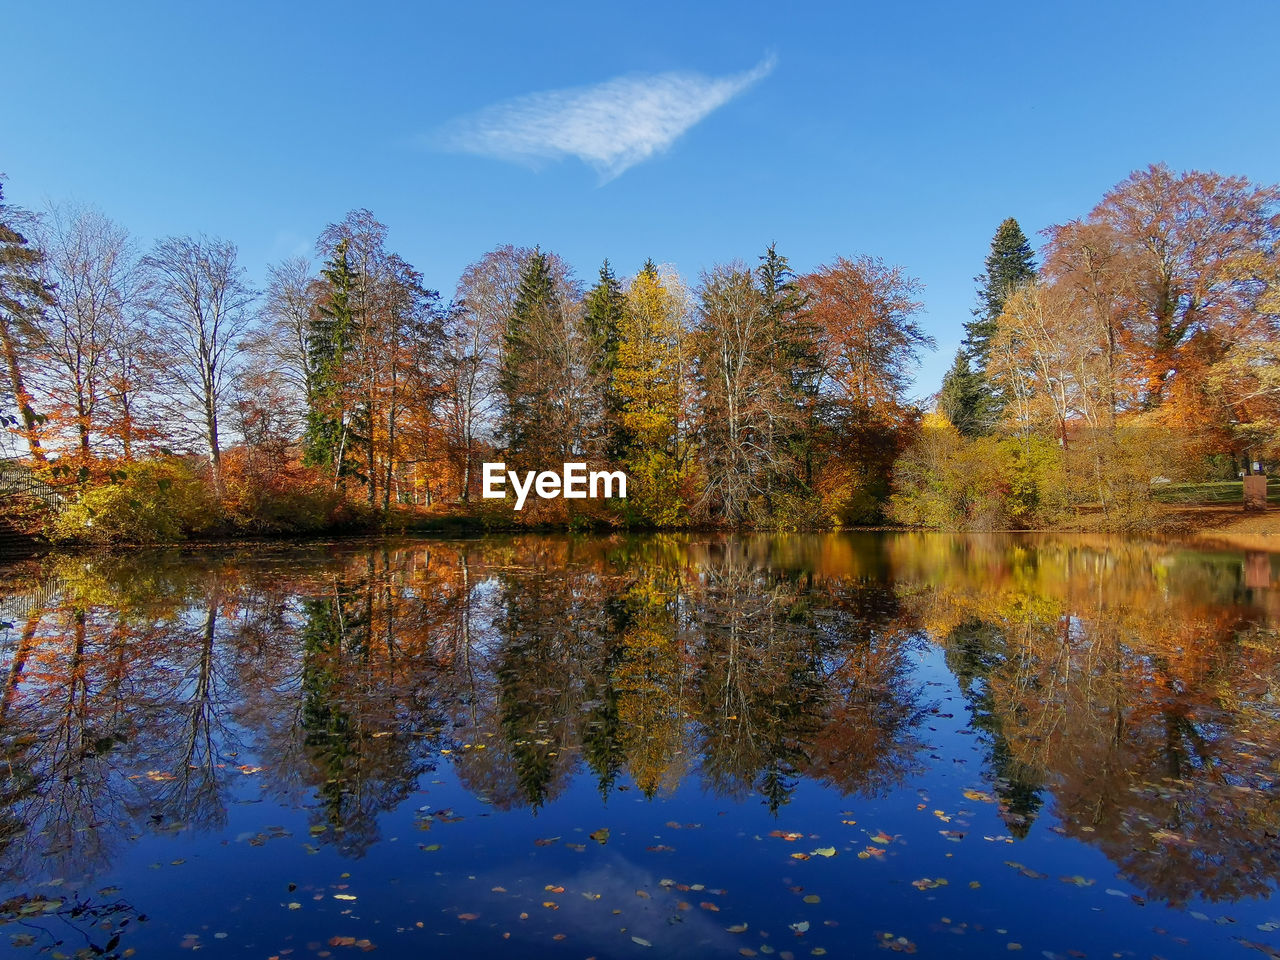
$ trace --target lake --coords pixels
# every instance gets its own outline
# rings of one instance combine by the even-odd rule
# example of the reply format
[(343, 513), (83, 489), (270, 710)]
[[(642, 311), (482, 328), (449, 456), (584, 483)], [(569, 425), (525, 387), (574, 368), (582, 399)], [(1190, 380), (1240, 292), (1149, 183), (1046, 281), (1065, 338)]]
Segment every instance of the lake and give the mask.
[(0, 571), (0, 956), (175, 957), (199, 949), (211, 958), (412, 957), (869, 957), (881, 951), (937, 957), (1280, 957), (1280, 557), (1099, 537), (832, 534), (777, 536), (529, 536), (231, 548), (47, 557)]

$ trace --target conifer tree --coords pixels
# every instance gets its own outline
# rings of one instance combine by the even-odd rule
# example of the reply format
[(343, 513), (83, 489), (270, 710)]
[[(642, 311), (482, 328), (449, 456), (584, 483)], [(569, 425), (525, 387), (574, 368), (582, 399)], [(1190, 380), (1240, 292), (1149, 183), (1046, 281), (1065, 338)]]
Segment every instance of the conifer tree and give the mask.
[(304, 436), (304, 463), (332, 468), (335, 480), (347, 474), (350, 458), (352, 419), (343, 391), (343, 371), (345, 354), (355, 335), (356, 317), (353, 304), (358, 278), (350, 263), (347, 239), (336, 243), (332, 257), (320, 273), (328, 287), (326, 299), (313, 314), (310, 324), (307, 347), (314, 376), (314, 389)]
[(998, 319), (1009, 296), (1018, 288), (1035, 279), (1036, 269), (1033, 251), (1027, 238), (1015, 218), (1006, 218), (997, 228), (981, 275), (974, 278), (978, 286), (977, 304), (973, 312), (973, 319), (965, 323), (966, 334), (963, 346), (972, 364), (973, 371), (980, 379), (981, 401), (978, 408), (978, 430), (988, 432), (1002, 416), (1005, 400), (989, 381), (991, 341), (996, 332)]
[(595, 363), (599, 371), (608, 373), (613, 370), (617, 362), (619, 329), (626, 306), (626, 297), (607, 258), (600, 267), (598, 283), (590, 289), (583, 300), (583, 316), (587, 334), (596, 350)]
[(536, 464), (552, 463), (563, 450), (555, 434), (555, 426), (563, 419), (556, 407), (557, 395), (556, 386), (567, 371), (557, 368), (557, 344), (562, 337), (565, 324), (564, 309), (557, 292), (549, 258), (536, 247), (525, 262), (515, 303), (503, 334), (503, 354), (498, 384), (504, 397), (503, 429), (510, 454)]
[(44, 307), (54, 302), (52, 292), (40, 278), (39, 268), (43, 258), (41, 251), (32, 245), (19, 229), (21, 212), (3, 203), (3, 184), (0, 182), (0, 347), (3, 351), (8, 383), (19, 417), (15, 425), (20, 431), (33, 458), (42, 463), (47, 460), (36, 428), (42, 419), (34, 410), (24, 375), (21, 343), (24, 334), (30, 330)]
[(623, 444), (621, 421), (621, 403), (615, 387), (614, 376), (618, 360), (619, 331), (622, 324), (626, 308), (626, 296), (607, 258), (600, 269), (598, 282), (587, 293), (583, 300), (583, 321), (587, 337), (590, 360), (588, 372), (597, 383), (603, 396), (604, 432), (604, 450), (611, 459), (620, 455)]
[(766, 493), (802, 482), (807, 485), (812, 477), (813, 458), (810, 443), (815, 416), (819, 370), (819, 357), (815, 329), (807, 313), (808, 296), (798, 288), (786, 257), (778, 253), (775, 243), (771, 243), (760, 257), (756, 277), (762, 298), (768, 341), (768, 355), (761, 359), (768, 369), (778, 371), (780, 375), (771, 381), (775, 389), (766, 406), (769, 414), (766, 443), (775, 453), (773, 463), (787, 465), (785, 469), (770, 469), (766, 475)]
[(963, 436), (970, 437), (983, 433), (986, 383), (982, 375), (972, 371), (968, 356), (963, 349), (958, 349), (952, 366), (945, 374), (937, 402), (938, 410), (945, 415)]

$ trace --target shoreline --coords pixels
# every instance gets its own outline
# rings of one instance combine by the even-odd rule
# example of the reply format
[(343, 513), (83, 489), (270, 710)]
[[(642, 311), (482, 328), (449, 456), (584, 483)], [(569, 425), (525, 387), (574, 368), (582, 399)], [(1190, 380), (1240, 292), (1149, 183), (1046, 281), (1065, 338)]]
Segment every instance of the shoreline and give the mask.
[(1086, 523), (1043, 528), (974, 530), (913, 527), (889, 524), (816, 528), (786, 531), (749, 527), (732, 528), (705, 524), (663, 529), (621, 528), (595, 526), (576, 528), (564, 524), (496, 526), (482, 518), (451, 515), (423, 518), (419, 524), (408, 523), (380, 529), (358, 529), (319, 531), (313, 534), (255, 535), (248, 534), (170, 541), (97, 543), (57, 543), (35, 539), (27, 549), (0, 554), (0, 565), (54, 553), (120, 553), (154, 549), (175, 549), (183, 552), (265, 546), (304, 546), (418, 538), (460, 539), (537, 534), (708, 534), (922, 533), (988, 535), (997, 534), (1074, 535), (1078, 534), (1135, 537), (1206, 548), (1214, 547), (1280, 553), (1280, 510), (1273, 507), (1265, 512), (1245, 513), (1238, 507), (1222, 505), (1193, 505), (1165, 511), (1151, 527), (1126, 530), (1106, 530)]

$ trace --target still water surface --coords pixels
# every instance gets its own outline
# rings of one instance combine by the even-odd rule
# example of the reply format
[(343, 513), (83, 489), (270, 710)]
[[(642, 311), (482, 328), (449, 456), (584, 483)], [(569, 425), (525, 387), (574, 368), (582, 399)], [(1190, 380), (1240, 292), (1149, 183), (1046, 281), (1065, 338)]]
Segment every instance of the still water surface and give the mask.
[(1280, 949), (1280, 558), (1097, 538), (830, 535), (775, 537), (523, 537), (44, 559), (0, 572), (0, 955), (278, 958), (345, 957), (372, 950), (385, 957), (869, 957), (885, 951), (936, 957), (1278, 957)]

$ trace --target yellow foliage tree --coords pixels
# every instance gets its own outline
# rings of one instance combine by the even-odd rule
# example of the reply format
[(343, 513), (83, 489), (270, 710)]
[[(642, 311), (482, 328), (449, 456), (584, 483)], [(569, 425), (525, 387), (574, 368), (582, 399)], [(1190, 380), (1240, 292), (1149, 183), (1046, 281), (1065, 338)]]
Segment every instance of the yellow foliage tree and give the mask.
[(628, 286), (626, 309), (619, 325), (619, 344), (613, 387), (621, 404), (620, 424), (625, 466), (635, 485), (630, 507), (640, 521), (657, 526), (669, 526), (681, 521), (686, 473), (685, 450), (681, 432), (684, 298), (677, 278), (662, 276), (650, 260)]

